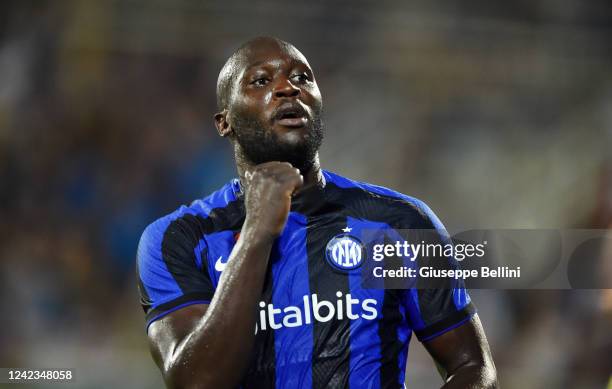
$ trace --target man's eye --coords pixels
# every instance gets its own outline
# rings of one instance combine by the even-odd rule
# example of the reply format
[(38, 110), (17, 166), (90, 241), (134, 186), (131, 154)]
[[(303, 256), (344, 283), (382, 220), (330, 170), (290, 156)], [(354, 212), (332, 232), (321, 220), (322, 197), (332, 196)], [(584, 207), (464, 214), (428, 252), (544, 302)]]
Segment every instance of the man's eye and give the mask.
[(310, 79), (309, 77), (306, 73), (303, 73), (295, 75), (292, 78), (298, 82), (303, 83), (304, 83), (311, 80)]
[(255, 80), (250, 83), (254, 85), (261, 86), (265, 85), (270, 81), (267, 78), (259, 78)]

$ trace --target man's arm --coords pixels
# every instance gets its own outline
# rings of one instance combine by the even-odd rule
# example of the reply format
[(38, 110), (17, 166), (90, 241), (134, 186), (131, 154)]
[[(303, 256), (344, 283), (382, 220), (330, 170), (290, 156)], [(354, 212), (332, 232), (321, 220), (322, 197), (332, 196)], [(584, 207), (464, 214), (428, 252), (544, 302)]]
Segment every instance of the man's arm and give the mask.
[(490, 351), (489, 346), (480, 321), (476, 313), (470, 321), (431, 340), (423, 342), (425, 347), (443, 372), (445, 383), (441, 388), (446, 389), (458, 388), (465, 389), (498, 388), (496, 369)]
[(246, 218), (239, 238), (232, 252), (214, 295), (209, 305), (201, 304), (192, 305), (173, 312), (152, 323), (148, 332), (151, 351), (154, 359), (160, 368), (168, 386), (180, 388), (230, 388), (238, 385), (248, 365), (255, 336), (255, 327), (258, 301), (260, 300), (271, 248), (276, 237), (282, 232), (289, 212), (292, 192), (303, 184), (303, 179), (298, 170), (286, 163), (273, 162), (257, 166), (249, 175), (245, 196)]

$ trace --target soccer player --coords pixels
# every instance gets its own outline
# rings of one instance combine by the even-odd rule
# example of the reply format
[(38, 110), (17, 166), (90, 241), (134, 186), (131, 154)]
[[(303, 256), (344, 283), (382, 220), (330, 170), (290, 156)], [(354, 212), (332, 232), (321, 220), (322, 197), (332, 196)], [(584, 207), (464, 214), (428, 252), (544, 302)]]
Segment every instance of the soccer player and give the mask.
[(431, 229), (445, 237), (444, 226), (423, 202), (382, 187), (354, 181), (320, 168), (317, 150), (322, 143), (321, 96), (312, 70), (304, 56), (293, 45), (274, 38), (262, 37), (247, 42), (229, 58), (219, 74), (217, 86), (218, 113), (214, 117), (218, 134), (231, 140), (239, 178), (231, 181), (217, 191), (150, 224), (143, 233), (138, 250), (138, 280), (152, 355), (170, 388), (401, 388), (404, 384), (408, 347), (413, 331), (437, 363), (448, 388), (496, 388), (496, 373), (483, 329), (464, 287), (425, 289), (366, 289), (361, 286), (359, 235), (363, 229)]

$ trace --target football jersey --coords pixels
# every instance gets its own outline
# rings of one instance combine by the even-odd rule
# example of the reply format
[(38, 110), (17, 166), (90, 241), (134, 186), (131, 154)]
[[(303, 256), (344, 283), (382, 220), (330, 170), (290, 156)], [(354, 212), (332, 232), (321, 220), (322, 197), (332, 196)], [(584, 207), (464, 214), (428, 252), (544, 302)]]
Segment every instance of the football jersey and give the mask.
[[(272, 248), (254, 330), (255, 342), (250, 364), (241, 383), (242, 388), (400, 388), (404, 385), (409, 341), (413, 333), (421, 341), (427, 341), (468, 321), (476, 311), (461, 281), (438, 288), (370, 288), (364, 286), (360, 235), (369, 230), (432, 230), (443, 242), (449, 239), (444, 226), (422, 201), (382, 187), (351, 180), (323, 170), (324, 185), (311, 187), (293, 198), (286, 226)], [(147, 325), (189, 304), (210, 304), (245, 219), (244, 196), (238, 179), (233, 179), (219, 190), (152, 223), (143, 233), (137, 253), (138, 284)]]

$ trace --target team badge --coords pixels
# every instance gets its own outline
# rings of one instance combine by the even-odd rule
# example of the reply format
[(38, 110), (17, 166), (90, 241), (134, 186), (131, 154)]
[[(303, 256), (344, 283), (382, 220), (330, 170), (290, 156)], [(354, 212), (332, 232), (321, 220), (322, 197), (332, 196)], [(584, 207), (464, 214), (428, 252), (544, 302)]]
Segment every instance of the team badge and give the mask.
[(361, 241), (355, 237), (349, 234), (350, 230), (349, 228), (343, 229), (344, 233), (335, 236), (327, 243), (326, 250), (326, 258), (332, 267), (342, 270), (350, 270), (358, 268), (362, 263), (364, 256), (364, 247)]

